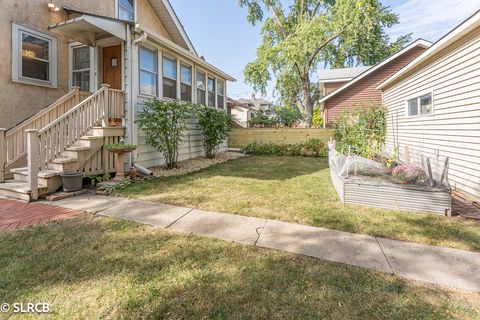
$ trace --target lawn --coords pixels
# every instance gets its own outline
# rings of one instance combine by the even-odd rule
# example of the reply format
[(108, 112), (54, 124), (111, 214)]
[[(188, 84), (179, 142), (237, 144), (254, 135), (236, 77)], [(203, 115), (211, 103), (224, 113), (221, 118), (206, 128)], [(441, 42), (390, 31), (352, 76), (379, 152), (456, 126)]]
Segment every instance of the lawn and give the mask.
[(0, 302), (45, 302), (51, 304), (52, 318), (65, 319), (161, 319), (226, 319), (254, 318), (263, 319), (279, 318), (306, 319), (474, 319), (480, 317), (480, 294), (453, 290), (406, 280), (393, 276), (360, 268), (267, 250), (191, 235), (181, 235), (130, 222), (90, 215), (84, 215), (77, 218), (21, 231), (0, 233)]
[(376, 236), (475, 251), (480, 251), (480, 224), (432, 214), (423, 214), (345, 205), (340, 202), (330, 180), (327, 159), (296, 157), (272, 157), (256, 156), (236, 160), (217, 165), (192, 174), (179, 177), (160, 178), (135, 184), (123, 190), (118, 191), (119, 195), (208, 210), (218, 211), (250, 216), (287, 221), (339, 230)]

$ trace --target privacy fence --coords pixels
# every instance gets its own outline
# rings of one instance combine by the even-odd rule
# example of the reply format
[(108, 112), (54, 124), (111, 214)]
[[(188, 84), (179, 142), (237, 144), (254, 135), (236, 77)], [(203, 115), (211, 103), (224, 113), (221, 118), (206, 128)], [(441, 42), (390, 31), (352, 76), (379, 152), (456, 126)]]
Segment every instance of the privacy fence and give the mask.
[(228, 146), (231, 148), (244, 148), (253, 142), (262, 143), (290, 144), (301, 143), (313, 138), (317, 138), (320, 139), (326, 143), (333, 135), (333, 130), (326, 129), (302, 128), (233, 128), (230, 133), (228, 141)]

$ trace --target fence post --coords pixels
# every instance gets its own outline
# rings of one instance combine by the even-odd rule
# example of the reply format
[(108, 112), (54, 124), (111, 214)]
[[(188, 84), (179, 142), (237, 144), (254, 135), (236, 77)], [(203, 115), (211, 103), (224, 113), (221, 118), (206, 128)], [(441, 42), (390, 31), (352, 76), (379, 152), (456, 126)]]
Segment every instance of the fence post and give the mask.
[(5, 180), (5, 171), (6, 157), (7, 149), (6, 151), (5, 139), (5, 135), (6, 129), (4, 128), (0, 128), (0, 183), (3, 183)]
[(39, 139), (38, 134), (39, 130), (35, 129), (30, 129), (26, 131), (27, 137), (27, 149), (28, 171), (28, 187), (31, 193), (31, 200), (38, 200), (38, 183), (39, 161)]
[(108, 84), (103, 84), (101, 85), (104, 90), (103, 105), (104, 103), (103, 110), (103, 122), (104, 122), (103, 126), (106, 127), (107, 127), (109, 123), (108, 122), (110, 116), (109, 113), (110, 106), (109, 105), (109, 91), (110, 85)]

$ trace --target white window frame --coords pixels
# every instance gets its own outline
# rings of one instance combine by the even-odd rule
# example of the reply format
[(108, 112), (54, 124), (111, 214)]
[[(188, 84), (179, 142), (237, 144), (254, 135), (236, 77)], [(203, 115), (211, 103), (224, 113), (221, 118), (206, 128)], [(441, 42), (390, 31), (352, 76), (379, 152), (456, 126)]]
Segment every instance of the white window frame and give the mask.
[[(207, 73), (206, 84), (206, 102), (207, 106), (214, 108), (217, 108), (217, 79), (214, 75)], [(209, 93), (212, 91), (209, 91), (208, 86), (209, 78), (213, 78), (214, 82), (213, 87), (214, 99), (213, 106), (210, 106), (209, 103)]]
[[(35, 85), (54, 88), (57, 88), (57, 42), (56, 38), (50, 35), (19, 24), (12, 21), (12, 81), (20, 83)], [(39, 79), (30, 78), (22, 76), (22, 34), (27, 34), (39, 38), (48, 42), (49, 44), (49, 80), (47, 81)]]
[[(120, 0), (115, 0), (115, 17), (118, 19), (120, 19)], [(133, 15), (133, 21), (131, 22), (136, 22), (137, 18), (137, 1), (135, 0), (133, 0), (133, 6), (134, 10)]]
[[(68, 82), (69, 90), (71, 90), (73, 86), (73, 50), (80, 47), (87, 47), (87, 45), (82, 44), (78, 42), (73, 42), (75, 43), (69, 43), (69, 75)], [(95, 76), (94, 78), (95, 72), (95, 50), (93, 47), (89, 47), (90, 53), (90, 65), (89, 67), (90, 75), (89, 92), (94, 92), (95, 90)]]
[[(159, 53), (157, 49), (153, 47), (149, 46), (145, 44), (142, 44), (138, 46), (138, 86), (139, 94), (142, 95), (150, 97), (158, 97), (159, 95), (159, 70), (164, 70), (159, 67)], [(150, 70), (144, 69), (141, 68), (141, 61), (140, 56), (142, 47), (151, 51), (153, 51), (154, 55), (155, 60), (156, 58), (157, 69), (156, 73)], [(156, 82), (155, 94), (153, 94), (141, 91), (141, 72), (142, 70), (149, 73), (154, 74), (155, 74)], [(162, 61), (162, 67), (163, 65), (163, 59)]]
[(194, 91), (195, 77), (194, 75), (195, 71), (194, 65), (184, 60), (179, 60), (179, 69), (180, 71), (177, 77), (179, 78), (180, 87), (178, 96), (179, 100), (183, 101), (181, 95), (182, 76), (181, 69), (182, 65), (190, 68), (191, 74), (191, 81), (190, 85), (191, 97), (191, 103), (195, 103), (194, 96)]
[[(407, 118), (428, 117), (433, 116), (434, 112), (434, 92), (432, 91), (427, 91), (422, 93), (410, 96), (405, 101), (405, 114)], [(426, 95), (430, 95), (431, 97), (431, 111), (430, 113), (422, 114), (420, 112), (420, 99)], [(409, 112), (409, 101), (413, 100), (416, 99), (417, 101), (418, 114), (416, 115), (410, 115)]]
[[(162, 53), (162, 58), (161, 62), (162, 67), (161, 80), (162, 94), (161, 99), (170, 100), (175, 100), (179, 99), (180, 92), (180, 88), (179, 61), (179, 57), (164, 51)], [(171, 59), (169, 60), (174, 60), (176, 64), (176, 79), (168, 78), (170, 77), (165, 77), (163, 72), (164, 67), (163, 63), (164, 58)], [(175, 98), (167, 97), (164, 96), (163, 83), (164, 78), (167, 78), (173, 81), (174, 79), (175, 83), (175, 88), (176, 92), (175, 94)]]
[(205, 95), (205, 104), (203, 105), (207, 106), (208, 104), (208, 82), (207, 84), (208, 79), (208, 75), (206, 70), (202, 69), (197, 67), (196, 69), (195, 67), (195, 102), (196, 104), (200, 104), (202, 103), (198, 102), (197, 83), (197, 72), (200, 73), (202, 73), (205, 77), (205, 91), (204, 89)]
[[(216, 96), (216, 108), (219, 109), (223, 109), (223, 110), (225, 109), (225, 105), (226, 97), (225, 99), (226, 87), (226, 82), (224, 79), (216, 78), (216, 91), (217, 89)], [(223, 95), (220, 95), (219, 92), (219, 82), (220, 80), (223, 84)], [(223, 98), (223, 105), (219, 108), (218, 103), (218, 96), (222, 96)]]

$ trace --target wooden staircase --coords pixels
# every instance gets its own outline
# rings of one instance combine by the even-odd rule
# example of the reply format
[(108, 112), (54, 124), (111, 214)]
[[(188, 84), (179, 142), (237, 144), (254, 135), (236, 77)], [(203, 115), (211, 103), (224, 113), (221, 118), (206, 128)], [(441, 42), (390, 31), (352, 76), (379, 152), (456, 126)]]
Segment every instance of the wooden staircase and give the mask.
[[(125, 135), (125, 128), (121, 126), (109, 126), (110, 119), (124, 118), (124, 99), (122, 91), (110, 89), (108, 85), (103, 85), (101, 89), (87, 97), (81, 98), (76, 88), (40, 113), (7, 131), (0, 129), (0, 196), (27, 201), (37, 200), (41, 196), (55, 192), (62, 186), (61, 174), (65, 172), (82, 172), (86, 175), (102, 174), (114, 171), (114, 155), (104, 149), (105, 144), (118, 143), (121, 137)], [(27, 157), (28, 163), (27, 167), (9, 169), (13, 174), (13, 179), (5, 179), (5, 169), (23, 157)], [(43, 127), (35, 129), (39, 124), (43, 122)]]

